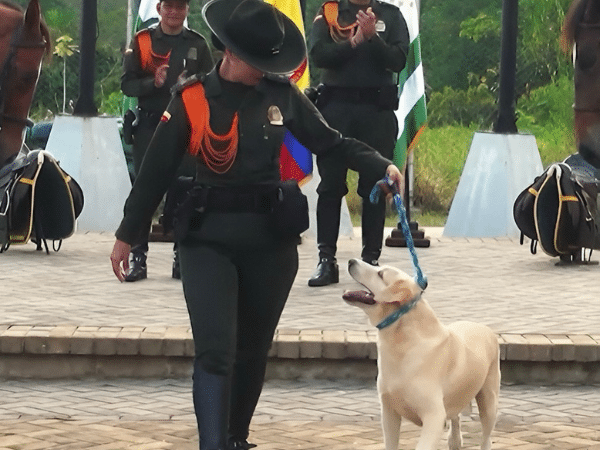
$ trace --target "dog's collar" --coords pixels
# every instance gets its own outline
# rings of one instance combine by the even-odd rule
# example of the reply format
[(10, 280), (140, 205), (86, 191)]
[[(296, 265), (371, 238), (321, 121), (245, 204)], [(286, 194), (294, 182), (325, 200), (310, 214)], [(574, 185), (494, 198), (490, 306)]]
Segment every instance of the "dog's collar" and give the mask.
[(421, 298), (423, 292), (419, 292), (414, 298), (403, 306), (386, 317), (375, 327), (381, 330), (389, 326), (399, 319), (411, 310)]

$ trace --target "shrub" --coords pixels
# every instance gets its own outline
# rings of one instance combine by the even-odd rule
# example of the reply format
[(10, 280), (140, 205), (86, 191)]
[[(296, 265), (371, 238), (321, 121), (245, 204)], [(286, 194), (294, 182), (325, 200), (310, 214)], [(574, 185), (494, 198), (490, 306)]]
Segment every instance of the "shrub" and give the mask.
[(432, 93), (427, 105), (428, 109), (428, 122), (430, 127), (439, 127), (449, 125), (469, 126), (473, 124), (481, 128), (489, 128), (495, 118), (497, 110), (494, 98), (487, 85), (483, 83), (476, 86), (472, 86), (465, 90), (456, 90), (447, 86), (440, 92), (436, 92)]

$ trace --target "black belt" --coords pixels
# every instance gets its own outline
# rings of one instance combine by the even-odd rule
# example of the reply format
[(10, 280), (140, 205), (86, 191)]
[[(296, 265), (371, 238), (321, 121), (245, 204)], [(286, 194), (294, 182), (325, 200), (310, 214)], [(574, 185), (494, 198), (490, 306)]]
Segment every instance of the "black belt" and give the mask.
[(263, 213), (270, 213), (278, 199), (280, 190), (275, 185), (252, 185), (254, 186), (236, 187), (209, 187), (197, 186), (192, 189), (190, 195), (193, 199), (194, 209), (201, 213), (206, 212), (240, 212)]
[(323, 95), (329, 98), (330, 100), (356, 103), (377, 104), (380, 100), (381, 88), (375, 87), (345, 87), (329, 86), (325, 85), (323, 88)]

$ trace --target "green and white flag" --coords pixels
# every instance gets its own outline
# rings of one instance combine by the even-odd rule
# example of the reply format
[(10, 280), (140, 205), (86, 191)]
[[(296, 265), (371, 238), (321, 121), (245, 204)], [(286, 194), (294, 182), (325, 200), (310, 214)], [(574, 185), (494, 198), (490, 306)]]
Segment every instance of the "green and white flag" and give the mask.
[(416, 143), (420, 134), (423, 130), (427, 119), (423, 69), (421, 58), (419, 24), (419, 14), (416, 0), (387, 0), (391, 3), (396, 5), (401, 11), (407, 24), (410, 38), (410, 45), (405, 68), (399, 73), (399, 85), (401, 89), (399, 107), (396, 113), (398, 118), (399, 126), (399, 132), (394, 155), (394, 163), (400, 168), (404, 167), (408, 155)]

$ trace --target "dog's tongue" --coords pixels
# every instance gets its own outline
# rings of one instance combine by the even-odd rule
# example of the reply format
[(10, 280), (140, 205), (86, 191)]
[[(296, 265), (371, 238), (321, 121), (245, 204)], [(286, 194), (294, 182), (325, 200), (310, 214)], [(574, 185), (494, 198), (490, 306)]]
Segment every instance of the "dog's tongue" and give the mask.
[(370, 292), (362, 290), (358, 291), (348, 291), (344, 292), (343, 297), (344, 301), (351, 301), (363, 303), (369, 305), (375, 304), (374, 295)]

